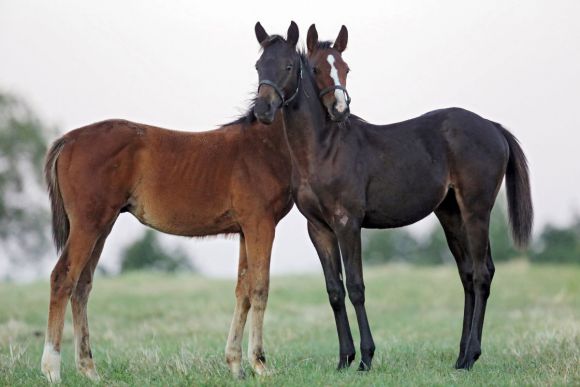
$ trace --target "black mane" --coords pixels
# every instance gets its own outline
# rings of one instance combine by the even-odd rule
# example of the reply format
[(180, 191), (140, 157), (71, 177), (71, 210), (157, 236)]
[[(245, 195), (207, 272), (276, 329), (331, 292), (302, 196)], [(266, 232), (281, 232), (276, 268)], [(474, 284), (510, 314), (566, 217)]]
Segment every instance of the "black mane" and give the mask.
[(256, 98), (255, 94), (251, 99), (247, 108), (245, 112), (242, 113), (236, 118), (232, 121), (222, 125), (220, 127), (235, 125), (243, 125), (244, 127), (251, 124), (255, 122), (256, 120), (254, 113), (254, 107)]
[(268, 47), (273, 44), (277, 42), (286, 42), (286, 41), (282, 36), (278, 35), (270, 35), (270, 36), (260, 43), (262, 48), (263, 49)]
[[(254, 91), (254, 96), (250, 99), (249, 104), (245, 112), (242, 113), (236, 118), (232, 121), (220, 126), (240, 125), (240, 124), (245, 126), (254, 123), (256, 120), (253, 109), (255, 104), (256, 97)], [(280, 35), (273, 34), (275, 35), (271, 35), (263, 41), (261, 43), (261, 49), (267, 48), (277, 42), (286, 42), (286, 40)]]

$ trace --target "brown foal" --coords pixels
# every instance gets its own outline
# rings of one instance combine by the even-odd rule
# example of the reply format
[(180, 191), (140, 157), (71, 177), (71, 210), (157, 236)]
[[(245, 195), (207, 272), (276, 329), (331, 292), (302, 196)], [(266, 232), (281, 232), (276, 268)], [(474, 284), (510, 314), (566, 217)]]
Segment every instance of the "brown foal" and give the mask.
[(262, 338), (263, 319), (268, 296), (270, 258), (276, 225), (289, 211), (293, 205), (290, 189), (291, 166), (280, 115), (274, 121), (275, 129), (256, 122), (251, 111), (247, 116), (215, 130), (199, 133), (173, 131), (122, 120), (108, 120), (71, 131), (54, 142), (47, 155), (45, 170), (52, 206), (54, 240), (61, 255), (51, 275), (51, 292), (45, 346), (41, 363), (42, 372), (52, 382), (60, 381), (60, 352), (65, 313), (70, 298), (72, 306), (75, 343), (75, 357), (78, 370), (91, 379), (98, 379), (90, 347), (87, 314), (87, 303), (93, 280), (93, 274), (108, 234), (120, 213), (129, 212), (145, 225), (166, 233), (191, 237), (236, 233), (240, 235), (239, 263), (235, 310), (226, 346), (226, 360), (234, 376), (243, 377), (241, 344), (247, 315), (252, 310), (248, 354), (251, 366), (258, 375), (266, 372)]

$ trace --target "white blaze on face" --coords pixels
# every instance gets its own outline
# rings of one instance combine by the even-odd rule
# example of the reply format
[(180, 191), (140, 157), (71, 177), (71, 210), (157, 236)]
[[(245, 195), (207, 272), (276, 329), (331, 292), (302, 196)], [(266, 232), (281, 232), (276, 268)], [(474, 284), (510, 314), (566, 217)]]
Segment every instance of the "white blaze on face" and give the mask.
[[(336, 101), (336, 109), (340, 114), (346, 110), (347, 106), (346, 98), (345, 94), (343, 90), (335, 89), (334, 93)], [(330, 75), (334, 82), (335, 86), (342, 86), (339, 79), (338, 72), (335, 66), (334, 67), (335, 60), (334, 56), (330, 53), (327, 58), (328, 63), (329, 63), (331, 68)]]

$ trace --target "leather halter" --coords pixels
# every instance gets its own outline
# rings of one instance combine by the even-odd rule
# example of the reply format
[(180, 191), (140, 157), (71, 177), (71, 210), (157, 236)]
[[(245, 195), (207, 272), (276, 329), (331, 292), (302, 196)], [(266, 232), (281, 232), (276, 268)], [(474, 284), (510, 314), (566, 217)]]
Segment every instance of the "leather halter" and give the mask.
[(350, 105), (351, 99), (349, 94), (346, 88), (340, 85), (334, 85), (327, 87), (320, 91), (319, 96), (319, 98), (321, 98), (325, 95), (336, 90), (342, 90), (344, 93), (346, 97), (346, 101), (347, 105)]
[(259, 82), (258, 91), (262, 85), (267, 85), (273, 88), (281, 100), (283, 106), (287, 106), (291, 101), (295, 99), (298, 94), (302, 77), (302, 63), (300, 60), (300, 64), (296, 89), (292, 96), (286, 99), (283, 91), (277, 84), (272, 81), (266, 79)]

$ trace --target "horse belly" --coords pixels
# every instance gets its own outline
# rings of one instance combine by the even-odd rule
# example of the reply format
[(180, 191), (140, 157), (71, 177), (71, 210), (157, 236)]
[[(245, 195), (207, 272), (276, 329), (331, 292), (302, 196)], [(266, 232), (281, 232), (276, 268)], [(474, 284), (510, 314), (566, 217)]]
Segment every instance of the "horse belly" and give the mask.
[(387, 188), (373, 187), (369, 187), (369, 192), (363, 225), (366, 228), (392, 228), (405, 226), (416, 222), (424, 218), (434, 211), (444, 198), (448, 189), (447, 181), (443, 179), (439, 179), (435, 181), (429, 182), (422, 180), (406, 184), (392, 185)]
[(205, 198), (198, 200), (192, 197), (182, 198), (177, 195), (143, 195), (132, 200), (129, 211), (142, 223), (155, 229), (166, 233), (185, 236), (205, 236), (226, 233), (239, 233), (239, 227), (231, 210), (225, 205), (219, 202)]

